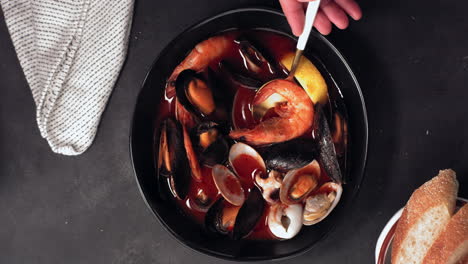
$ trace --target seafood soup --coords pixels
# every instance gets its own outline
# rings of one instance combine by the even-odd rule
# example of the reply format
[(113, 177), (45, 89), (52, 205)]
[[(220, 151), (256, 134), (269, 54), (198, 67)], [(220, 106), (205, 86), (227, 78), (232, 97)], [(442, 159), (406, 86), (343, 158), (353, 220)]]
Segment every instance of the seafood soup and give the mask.
[(180, 211), (205, 228), (207, 233), (227, 236), (233, 239), (283, 240), (293, 238), (305, 226), (313, 225), (325, 219), (333, 211), (346, 187), (347, 159), (349, 140), (346, 109), (338, 87), (319, 60), (314, 57), (302, 57), (294, 81), (284, 80), (291, 66), (295, 50), (295, 41), (287, 36), (264, 30), (232, 30), (218, 34), (199, 43), (173, 71), (168, 78), (164, 96), (159, 106), (154, 141), (154, 147), (158, 177), (158, 191), (162, 199), (174, 201)]

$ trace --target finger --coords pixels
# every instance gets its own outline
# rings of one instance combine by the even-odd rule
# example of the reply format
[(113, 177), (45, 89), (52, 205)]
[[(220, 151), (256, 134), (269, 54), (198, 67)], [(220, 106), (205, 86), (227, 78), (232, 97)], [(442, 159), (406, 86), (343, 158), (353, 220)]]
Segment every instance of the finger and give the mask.
[(302, 3), (300, 3), (295, 0), (279, 0), (280, 3), (284, 13), (291, 28), (294, 35), (298, 36), (302, 33), (304, 25), (305, 17), (304, 11), (303, 8)]
[[(321, 0), (321, 1), (320, 5), (322, 6), (326, 5), (330, 2), (334, 0)], [(296, 0), (300, 2), (306, 3), (311, 2), (316, 0)]]
[(326, 35), (330, 34), (331, 30), (332, 30), (332, 26), (330, 21), (327, 17), (323, 12), (324, 11), (319, 10), (317, 14), (314, 22), (314, 26), (322, 35)]
[(322, 7), (321, 8), (324, 13), (332, 23), (336, 25), (339, 29), (344, 29), (348, 27), (349, 23), (348, 17), (347, 16), (340, 6), (338, 6), (335, 2), (331, 2), (327, 5)]
[(357, 20), (361, 19), (362, 15), (362, 12), (358, 4), (353, 0), (335, 0), (336, 4), (342, 8), (345, 12), (355, 20)]

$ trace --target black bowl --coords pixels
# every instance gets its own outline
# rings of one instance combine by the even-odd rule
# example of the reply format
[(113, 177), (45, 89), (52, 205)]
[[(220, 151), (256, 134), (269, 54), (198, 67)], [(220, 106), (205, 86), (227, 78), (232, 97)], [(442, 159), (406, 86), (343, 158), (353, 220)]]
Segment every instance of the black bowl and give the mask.
[(255, 8), (247, 8), (226, 12), (197, 24), (181, 34), (166, 47), (155, 61), (145, 80), (143, 87), (138, 97), (134, 113), (130, 141), (131, 156), (137, 181), (142, 195), (148, 206), (166, 229), (184, 244), (198, 251), (213, 256), (233, 260), (262, 260), (283, 258), (305, 252), (322, 239), (338, 224), (342, 222), (351, 212), (350, 203), (358, 192), (363, 176), (367, 153), (368, 133), (367, 117), (364, 101), (357, 81), (347, 63), (334, 46), (318, 33), (312, 32), (306, 50), (318, 56), (335, 80), (341, 90), (348, 111), (351, 140), (349, 179), (344, 188), (342, 199), (337, 207), (325, 220), (314, 226), (304, 227), (298, 235), (291, 240), (281, 241), (255, 241), (243, 240), (237, 241), (226, 238), (215, 238), (208, 236), (203, 229), (185, 216), (171, 203), (163, 202), (158, 194), (153, 147), (154, 122), (167, 77), (188, 52), (199, 42), (218, 32), (235, 28), (243, 29), (262, 28), (290, 35), (290, 29), (284, 16), (277, 11)]

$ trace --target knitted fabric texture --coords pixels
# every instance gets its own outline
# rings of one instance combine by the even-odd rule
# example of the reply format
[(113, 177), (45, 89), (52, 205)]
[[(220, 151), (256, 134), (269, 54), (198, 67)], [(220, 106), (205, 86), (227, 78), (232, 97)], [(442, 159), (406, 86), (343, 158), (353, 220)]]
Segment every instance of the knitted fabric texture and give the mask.
[(83, 153), (91, 144), (96, 134), (100, 119), (126, 57), (128, 39), (133, 11), (133, 0), (0, 0), (6, 23), (20, 63), (36, 104), (36, 117), (41, 136), (46, 139), (54, 152), (66, 155), (77, 155)]

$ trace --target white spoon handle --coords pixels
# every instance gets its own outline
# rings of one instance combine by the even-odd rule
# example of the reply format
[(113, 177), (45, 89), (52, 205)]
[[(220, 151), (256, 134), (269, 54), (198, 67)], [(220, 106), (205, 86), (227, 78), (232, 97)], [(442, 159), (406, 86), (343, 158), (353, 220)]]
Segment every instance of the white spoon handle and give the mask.
[(305, 24), (304, 29), (302, 33), (299, 37), (297, 44), (297, 49), (302, 50), (304, 50), (315, 20), (316, 15), (320, 5), (320, 0), (316, 0), (309, 2), (308, 5), (305, 18)]

